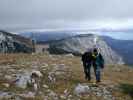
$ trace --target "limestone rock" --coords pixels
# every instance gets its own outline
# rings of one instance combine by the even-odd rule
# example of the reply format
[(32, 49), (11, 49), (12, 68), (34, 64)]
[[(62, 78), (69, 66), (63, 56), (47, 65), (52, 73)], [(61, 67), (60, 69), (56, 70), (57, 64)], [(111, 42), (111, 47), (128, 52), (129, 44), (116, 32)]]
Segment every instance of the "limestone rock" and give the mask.
[(42, 77), (43, 76), (41, 72), (36, 70), (32, 71), (32, 76), (33, 74), (38, 77)]
[(49, 52), (55, 54), (69, 54), (71, 53), (75, 55), (80, 55), (82, 54), (89, 49), (91, 49), (95, 47), (99, 48), (99, 50), (105, 59), (105, 63), (108, 64), (124, 64), (123, 58), (119, 55), (113, 50), (112, 49), (100, 36), (95, 35), (91, 34), (86, 34), (88, 35), (79, 35), (64, 39), (56, 41), (56, 42), (50, 44)]
[(18, 35), (13, 34), (8, 32), (2, 31), (0, 31), (0, 53), (17, 53), (18, 52), (29, 53), (33, 52), (33, 47), (32, 40), (29, 39)]
[(90, 90), (89, 86), (80, 84), (79, 84), (75, 87), (74, 92), (74, 94), (79, 95), (83, 94), (87, 94), (91, 91)]

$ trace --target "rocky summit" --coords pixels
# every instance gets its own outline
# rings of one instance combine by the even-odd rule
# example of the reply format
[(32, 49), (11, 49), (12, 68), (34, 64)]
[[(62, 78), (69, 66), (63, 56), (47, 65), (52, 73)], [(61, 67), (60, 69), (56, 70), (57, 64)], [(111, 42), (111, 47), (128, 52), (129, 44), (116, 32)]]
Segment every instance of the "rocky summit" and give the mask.
[(97, 84), (95, 83), (95, 79), (93, 71), (92, 72), (92, 80), (88, 81), (84, 79), (83, 66), (80, 57), (76, 56), (60, 55), (40, 54), (24, 54), (20, 53), (22, 54), (0, 54), (0, 100), (132, 100), (133, 98), (133, 94), (132, 96), (133, 90), (133, 78), (131, 78), (133, 75), (133, 69), (128, 66), (118, 65), (111, 65), (105, 66), (105, 68), (102, 72), (102, 79), (101, 83)]
[(84, 54), (82, 53), (88, 50), (88, 49), (92, 49), (96, 47), (100, 49), (99, 50), (105, 59), (106, 64), (124, 64), (123, 58), (119, 55), (113, 50), (112, 49), (101, 37), (93, 34), (84, 34), (80, 35), (74, 36), (64, 39), (54, 42), (50, 43), (50, 47), (49, 49), (50, 53), (57, 54), (67, 54), (71, 53), (75, 55), (79, 55)]
[(0, 53), (31, 53), (33, 51), (33, 47), (32, 40), (29, 39), (18, 35), (3, 31), (0, 31)]

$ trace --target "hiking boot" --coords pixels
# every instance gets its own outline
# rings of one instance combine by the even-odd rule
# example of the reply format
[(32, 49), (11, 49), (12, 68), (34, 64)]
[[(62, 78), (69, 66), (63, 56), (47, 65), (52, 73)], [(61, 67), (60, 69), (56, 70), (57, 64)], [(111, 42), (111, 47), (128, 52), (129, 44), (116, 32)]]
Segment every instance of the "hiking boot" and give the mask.
[(88, 80), (88, 78), (89, 77), (85, 76), (85, 79)]
[(92, 80), (89, 78), (86, 79), (90, 82)]
[(102, 81), (98, 80), (97, 79), (96, 83), (100, 83)]

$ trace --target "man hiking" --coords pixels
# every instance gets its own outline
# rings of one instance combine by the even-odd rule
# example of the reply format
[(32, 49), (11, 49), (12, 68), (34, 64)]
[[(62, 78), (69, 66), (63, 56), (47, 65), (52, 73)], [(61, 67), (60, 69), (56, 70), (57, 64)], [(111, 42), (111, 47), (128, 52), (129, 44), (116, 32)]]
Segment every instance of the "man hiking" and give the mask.
[(91, 70), (90, 72), (91, 68), (92, 64), (93, 66), (96, 79), (96, 81), (97, 83), (101, 81), (101, 69), (105, 68), (104, 67), (104, 60), (101, 54), (102, 53), (99, 53), (97, 48), (92, 49), (94, 50), (89, 50), (82, 55), (82, 60), (84, 68), (85, 78), (86, 79), (89, 81), (91, 80)]
[(102, 53), (99, 53), (97, 48), (94, 48), (92, 55), (92, 56), (93, 61), (92, 59), (93, 63), (94, 72), (96, 77), (96, 81), (97, 83), (101, 81), (101, 69), (105, 68), (104, 67), (104, 60), (101, 54)]
[(89, 50), (82, 55), (82, 60), (84, 69), (85, 77), (86, 80), (90, 81), (91, 77), (90, 76), (90, 71), (92, 63), (92, 52), (93, 51)]

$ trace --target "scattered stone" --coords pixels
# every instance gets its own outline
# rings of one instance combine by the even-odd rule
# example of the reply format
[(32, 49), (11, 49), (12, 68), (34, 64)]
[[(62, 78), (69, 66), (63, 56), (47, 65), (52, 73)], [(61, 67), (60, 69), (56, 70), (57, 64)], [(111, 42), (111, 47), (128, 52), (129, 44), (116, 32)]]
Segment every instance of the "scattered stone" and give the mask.
[(42, 77), (43, 76), (41, 72), (39, 71), (34, 70), (33, 72), (32, 70), (32, 75), (39, 77)]
[(102, 93), (98, 92), (96, 92), (96, 96), (101, 97), (102, 95)]
[(10, 75), (5, 75), (5, 79), (10, 80), (12, 80), (12, 76)]
[(69, 57), (74, 57), (74, 55), (72, 54), (67, 54), (64, 56)]
[(52, 91), (49, 89), (46, 91), (49, 93)]
[(65, 98), (66, 100), (66, 96), (62, 95), (60, 95), (60, 98), (64, 100)]
[(7, 83), (3, 83), (2, 85), (7, 88), (11, 87), (9, 86), (11, 85)]
[(4, 92), (0, 91), (0, 100), (4, 100), (2, 99), (6, 100), (4, 99), (9, 100), (16, 94), (9, 92)]
[(17, 96), (16, 95), (14, 100), (23, 100), (19, 97)]
[(50, 72), (49, 71), (48, 78), (50, 81), (50, 82), (54, 83), (56, 80), (54, 74), (54, 72)]
[(48, 99), (49, 97), (48, 96), (44, 96), (44, 100), (50, 100)]
[(43, 68), (47, 68), (48, 66), (48, 64), (44, 63), (42, 67)]
[(47, 84), (46, 86), (44, 83), (43, 87), (47, 89), (49, 88)]
[(26, 98), (35, 98), (35, 93), (33, 92), (27, 92), (29, 93), (19, 94), (19, 96)]
[(72, 97), (71, 93), (68, 97), (68, 98), (72, 98)]
[(68, 80), (71, 76), (71, 72), (69, 68), (67, 68), (69, 67), (64, 64), (58, 64), (60, 65), (54, 64), (56, 66), (53, 66), (52, 70), (49, 72), (48, 77), (49, 80), (54, 83), (58, 81), (59, 80), (63, 79), (64, 80)]
[(68, 91), (68, 89), (65, 89), (64, 92), (65, 95)]
[(69, 95), (68, 98), (72, 98), (72, 95)]
[(68, 89), (65, 89), (64, 91), (64, 95), (67, 96), (69, 95)]
[(33, 84), (35, 92), (36, 91), (38, 90), (38, 84), (34, 83), (36, 84)]
[[(111, 87), (105, 85), (105, 86), (101, 84), (100, 86), (100, 84), (96, 87), (90, 84), (84, 84), (86, 83), (82, 84), (78, 84), (75, 88), (74, 90), (74, 94), (75, 94), (80, 97), (83, 95), (89, 96), (89, 93), (93, 94), (97, 97), (101, 97), (105, 100), (115, 100), (115, 98), (112, 94), (113, 91), (112, 91)], [(69, 96), (68, 97), (69, 99)]]
[(52, 91), (51, 90), (49, 94), (48, 94), (50, 98), (52, 98), (54, 100), (59, 100), (59, 99), (56, 93)]
[(89, 86), (80, 84), (79, 84), (75, 87), (74, 92), (74, 94), (78, 95), (87, 94), (91, 91), (90, 90)]
[(26, 89), (27, 88), (27, 84), (30, 83), (31, 83), (31, 78), (29, 73), (25, 73), (27, 74), (18, 74), (16, 79), (15, 82), (16, 86), (20, 88)]
[(38, 89), (38, 82), (36, 82), (40, 80), (38, 78), (42, 77), (42, 75), (40, 71), (33, 71), (31, 72), (25, 72), (22, 74), (17, 74), (17, 77), (15, 81), (16, 86), (20, 88), (26, 89), (28, 85), (28, 84), (33, 86), (35, 91), (36, 90)]
[(41, 70), (46, 71), (48, 69), (43, 69)]

